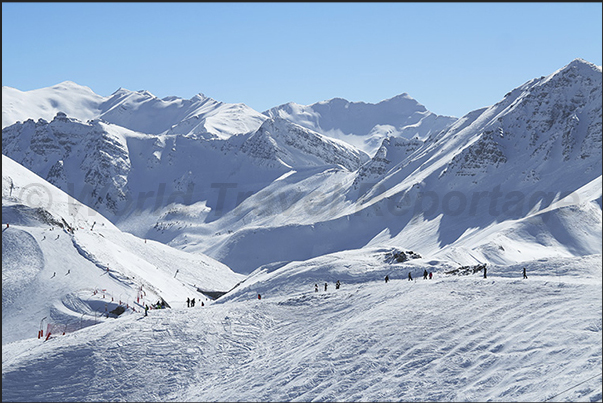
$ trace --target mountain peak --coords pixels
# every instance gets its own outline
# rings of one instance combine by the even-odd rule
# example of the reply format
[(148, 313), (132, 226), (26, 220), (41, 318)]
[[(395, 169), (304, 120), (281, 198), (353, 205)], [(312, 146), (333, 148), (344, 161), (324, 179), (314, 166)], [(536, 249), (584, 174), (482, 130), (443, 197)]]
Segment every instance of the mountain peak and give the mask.
[(383, 101), (380, 102), (382, 102), (401, 99), (406, 99), (415, 100), (407, 93), (405, 92), (398, 95), (396, 95), (390, 98)]
[(76, 83), (72, 81), (67, 80), (52, 86), (52, 88), (63, 89), (83, 88), (89, 88)]
[(120, 87), (110, 95), (112, 96), (120, 94), (130, 93), (133, 92), (129, 90), (122, 87)]
[(205, 96), (203, 93), (199, 92), (198, 94), (194, 95), (191, 99), (191, 101), (197, 101), (209, 99), (209, 97)]
[(580, 58), (576, 58), (568, 64), (560, 69), (551, 74), (550, 78), (559, 74), (565, 74), (566, 72), (573, 71), (581, 75), (596, 73), (601, 74), (601, 67), (594, 64), (585, 60)]
[(149, 98), (157, 98), (156, 96), (151, 93), (147, 90), (137, 90), (136, 93)]
[(334, 104), (338, 105), (343, 104), (348, 104), (353, 103), (343, 98), (339, 97), (335, 97), (330, 99), (319, 102), (313, 105), (323, 105)]
[(92, 89), (86, 86), (81, 85), (76, 83), (72, 81), (64, 81), (53, 86), (49, 87), (49, 89), (54, 90), (65, 92), (76, 92), (90, 94), (96, 96), (96, 95)]
[(567, 65), (568, 66), (566, 67), (583, 65), (590, 66), (598, 67), (592, 63), (585, 60), (581, 58), (577, 58), (575, 59)]

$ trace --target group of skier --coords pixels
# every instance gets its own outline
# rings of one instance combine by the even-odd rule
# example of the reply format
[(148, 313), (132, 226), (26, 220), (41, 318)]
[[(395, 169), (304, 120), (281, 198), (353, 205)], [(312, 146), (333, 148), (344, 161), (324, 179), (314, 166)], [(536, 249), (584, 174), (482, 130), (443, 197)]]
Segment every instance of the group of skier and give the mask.
[[(426, 270), (424, 270), (423, 275), (423, 279), (432, 279), (433, 277), (433, 273)], [(483, 268), (483, 277), (487, 279), (487, 271), (485, 265)], [(523, 279), (527, 279), (528, 278), (525, 267), (523, 267)], [(408, 274), (408, 281), (412, 281), (413, 279), (412, 274), (410, 271)], [(389, 282), (389, 275), (385, 275), (385, 283)]]
[[(430, 281), (433, 277), (433, 273), (431, 272), (429, 272), (425, 269), (423, 273), (423, 279), (430, 279)], [(412, 281), (413, 279), (412, 274), (410, 271), (408, 274), (408, 281)], [(389, 281), (389, 277), (390, 276), (386, 275), (385, 280), (386, 284)]]
[[(433, 273), (426, 270), (424, 270), (423, 275), (423, 279), (433, 279)], [(195, 307), (195, 298), (187, 298), (186, 303), (187, 301), (187, 307)], [(335, 289), (340, 289), (341, 283), (339, 280), (335, 283)], [(314, 291), (317, 292), (319, 291), (318, 283), (314, 283)], [(523, 278), (527, 279), (526, 269), (524, 266), (523, 271)], [(412, 274), (410, 271), (408, 274), (408, 280), (411, 281), (413, 280)], [(326, 292), (328, 289), (328, 284), (326, 281), (324, 284), (324, 291)], [(388, 283), (390, 279), (388, 274), (385, 277), (385, 283)], [(148, 315), (146, 311), (150, 308), (145, 307), (145, 316)], [(486, 270), (484, 266), (484, 278), (486, 278)], [(261, 295), (258, 293), (258, 299), (261, 299)], [(203, 300), (200, 305), (204, 306)]]
[[(341, 285), (340, 281), (338, 279), (337, 282), (335, 284), (335, 289), (339, 289)], [(327, 291), (328, 287), (328, 283), (325, 282), (324, 287), (324, 291)], [(318, 285), (319, 284), (315, 283), (315, 292), (318, 292)]]
[[(186, 303), (187, 301), (187, 307), (194, 307), (196, 302), (195, 303), (195, 298), (190, 299), (190, 298), (187, 297)], [(201, 302), (201, 306), (204, 306), (204, 304), (202, 300)]]

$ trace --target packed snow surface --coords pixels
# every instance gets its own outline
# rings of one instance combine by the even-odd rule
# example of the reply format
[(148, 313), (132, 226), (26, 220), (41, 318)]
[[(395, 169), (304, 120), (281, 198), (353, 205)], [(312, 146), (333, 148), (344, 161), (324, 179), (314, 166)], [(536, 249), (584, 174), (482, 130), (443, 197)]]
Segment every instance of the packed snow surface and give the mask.
[[(387, 263), (388, 250), (374, 249), (367, 251), (352, 251), (273, 269), (260, 269), (236, 289), (232, 296), (199, 306), (150, 311), (146, 318), (141, 312), (46, 340), (32, 338), (3, 345), (2, 400), (13, 401), (546, 401), (601, 401), (601, 255), (567, 259), (543, 259), (522, 265), (489, 267), (486, 279), (481, 272), (462, 276), (444, 274), (450, 267), (421, 259), (403, 263)], [(422, 279), (423, 269), (435, 272), (433, 279)], [(524, 265), (529, 278), (521, 278)], [(336, 290), (334, 282), (339, 279), (342, 286)], [(413, 280), (406, 279), (410, 270)]]

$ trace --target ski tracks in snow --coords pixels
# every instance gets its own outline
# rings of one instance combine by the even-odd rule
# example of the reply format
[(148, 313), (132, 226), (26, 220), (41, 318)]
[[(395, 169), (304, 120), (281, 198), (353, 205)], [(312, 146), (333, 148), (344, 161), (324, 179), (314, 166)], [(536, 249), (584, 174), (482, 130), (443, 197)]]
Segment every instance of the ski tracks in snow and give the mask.
[[(209, 304), (204, 307), (148, 311), (150, 316), (119, 319), (73, 333), (46, 343), (64, 347), (48, 349), (46, 354), (30, 361), (21, 359), (18, 370), (3, 364), (3, 397), (9, 399), (23, 397), (22, 391), (40, 388), (35, 400), (81, 400), (84, 392), (87, 400), (178, 401), (479, 401), (495, 400), (541, 401), (595, 375), (601, 364), (601, 302), (599, 284), (576, 283), (560, 285), (555, 281), (537, 280), (483, 279), (472, 277), (417, 281), (397, 280), (350, 285), (328, 292), (303, 292), (293, 295), (234, 302)], [(581, 385), (577, 396), (568, 391), (563, 399), (597, 395), (597, 378)], [(86, 332), (95, 332), (93, 339)]]

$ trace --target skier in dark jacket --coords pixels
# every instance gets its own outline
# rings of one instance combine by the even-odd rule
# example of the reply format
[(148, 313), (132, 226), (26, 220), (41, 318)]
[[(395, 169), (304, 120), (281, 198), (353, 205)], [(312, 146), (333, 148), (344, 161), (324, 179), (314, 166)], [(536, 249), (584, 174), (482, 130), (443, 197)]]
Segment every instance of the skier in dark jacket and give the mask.
[(187, 303), (187, 307), (190, 307), (190, 299), (188, 296), (186, 301)]
[(411, 274), (411, 272), (409, 272), (408, 275), (408, 281), (412, 281), (413, 280)]
[(385, 278), (385, 282), (386, 284), (389, 280), (389, 276), (387, 274)]
[(483, 269), (484, 271), (484, 276), (482, 277), (487, 278), (487, 273), (486, 275), (487, 270), (485, 266), (485, 264)]
[(318, 292), (318, 286), (319, 285), (315, 284), (315, 292)]
[(523, 279), (527, 279), (528, 278), (527, 276), (526, 269), (524, 266), (523, 271)]
[(325, 291), (327, 291), (327, 283), (325, 283), (324, 290)]
[(423, 279), (427, 279), (428, 275), (428, 273), (426, 269), (425, 268), (423, 275)]

